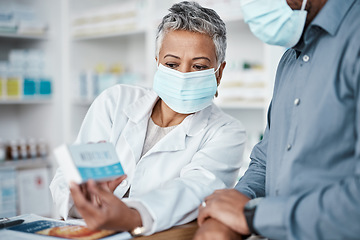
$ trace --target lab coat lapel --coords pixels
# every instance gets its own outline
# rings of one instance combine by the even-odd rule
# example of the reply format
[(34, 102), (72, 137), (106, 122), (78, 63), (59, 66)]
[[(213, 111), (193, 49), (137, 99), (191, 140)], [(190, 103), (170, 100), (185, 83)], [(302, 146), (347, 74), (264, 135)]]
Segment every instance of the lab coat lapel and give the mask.
[(173, 151), (180, 151), (186, 149), (186, 138), (189, 136), (195, 136), (207, 126), (208, 122), (211, 113), (212, 105), (202, 110), (186, 117), (181, 124), (174, 129), (169, 133), (150, 149), (144, 157), (150, 154), (158, 152)]
[(129, 120), (126, 126), (123, 131), (123, 136), (129, 147), (134, 157), (135, 163), (140, 159), (143, 147), (145, 137), (147, 128), (148, 120), (152, 112), (152, 110), (158, 98), (158, 96), (151, 90), (149, 93), (138, 100), (124, 109), (124, 113), (128, 116)]

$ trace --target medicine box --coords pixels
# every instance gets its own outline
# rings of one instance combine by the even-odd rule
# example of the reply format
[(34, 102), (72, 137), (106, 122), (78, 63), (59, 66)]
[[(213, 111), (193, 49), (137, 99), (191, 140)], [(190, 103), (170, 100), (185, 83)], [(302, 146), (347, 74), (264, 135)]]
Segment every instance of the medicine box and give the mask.
[(58, 163), (63, 170), (65, 177), (68, 182), (73, 181), (79, 184), (85, 182), (90, 179), (94, 179), (96, 181), (104, 181), (116, 178), (124, 174), (124, 171), (118, 158), (114, 145), (110, 143), (98, 143), (96, 144), (62, 145), (54, 150), (54, 154)]

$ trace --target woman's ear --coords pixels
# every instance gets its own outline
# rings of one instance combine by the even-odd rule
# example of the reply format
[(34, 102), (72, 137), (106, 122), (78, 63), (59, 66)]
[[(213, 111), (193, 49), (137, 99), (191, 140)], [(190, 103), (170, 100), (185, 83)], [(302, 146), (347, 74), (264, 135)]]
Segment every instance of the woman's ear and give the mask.
[(223, 71), (226, 65), (226, 61), (225, 61), (223, 62), (222, 62), (216, 75), (217, 83), (218, 87), (220, 83), (222, 77)]
[[(226, 61), (225, 61), (223, 62), (222, 62), (216, 75), (217, 85), (218, 87), (220, 84), (220, 82), (222, 77), (223, 71), (226, 65)], [(218, 91), (217, 89), (215, 96), (216, 97), (218, 97)]]

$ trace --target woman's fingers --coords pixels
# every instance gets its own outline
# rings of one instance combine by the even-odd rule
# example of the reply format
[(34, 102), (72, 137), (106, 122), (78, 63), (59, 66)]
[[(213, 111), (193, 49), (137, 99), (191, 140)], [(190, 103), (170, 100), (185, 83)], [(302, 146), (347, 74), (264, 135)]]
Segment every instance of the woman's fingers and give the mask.
[(98, 215), (98, 211), (96, 207), (90, 202), (85, 197), (81, 191), (80, 186), (72, 182), (70, 184), (70, 191), (75, 205), (77, 209), (81, 215), (85, 220), (89, 218), (90, 217), (95, 217)]
[(104, 188), (99, 187), (94, 180), (89, 180), (88, 183), (89, 190), (91, 194), (98, 196), (102, 204), (103, 203), (109, 203), (113, 200), (118, 198), (117, 197), (113, 195), (113, 193), (103, 189)]
[(114, 192), (114, 191), (117, 187), (122, 182), (127, 178), (127, 175), (125, 174), (113, 180), (108, 182), (108, 186), (110, 191), (113, 192)]

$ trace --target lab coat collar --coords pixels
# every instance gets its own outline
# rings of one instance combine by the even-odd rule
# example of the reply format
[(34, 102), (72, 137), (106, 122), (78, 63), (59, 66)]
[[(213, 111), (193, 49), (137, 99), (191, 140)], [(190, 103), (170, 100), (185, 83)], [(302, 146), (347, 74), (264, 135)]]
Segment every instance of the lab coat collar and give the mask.
[(196, 135), (207, 126), (211, 112), (212, 108), (212, 104), (206, 108), (200, 111), (190, 115), (186, 118), (184, 120), (181, 125), (183, 125), (185, 133), (189, 136), (194, 136)]
[(159, 98), (155, 92), (151, 90), (149, 90), (147, 94), (140, 98), (136, 101), (128, 106), (128, 107), (124, 109), (124, 113), (126, 114), (129, 119), (135, 123), (139, 123), (144, 117), (148, 118), (151, 114), (154, 106)]
[[(124, 113), (128, 116), (129, 120), (135, 124), (131, 128), (127, 128), (124, 132), (125, 139), (129, 144), (136, 161), (140, 158), (141, 149), (143, 145), (139, 144), (144, 142), (148, 120), (152, 112), (154, 106), (159, 98), (157, 94), (153, 91), (148, 91), (148, 93), (124, 109)], [(211, 113), (213, 105), (210, 105), (209, 107), (188, 116), (174, 129), (162, 139), (151, 149), (146, 153), (143, 157), (156, 152), (171, 151), (178, 151), (186, 148), (186, 136), (195, 136), (207, 126)], [(162, 144), (165, 140), (167, 144)]]
[(170, 151), (180, 151), (186, 149), (186, 136), (194, 136), (199, 133), (207, 126), (212, 109), (212, 105), (202, 110), (190, 115), (185, 118), (180, 125), (179, 125), (169, 133), (162, 139), (151, 149), (142, 157), (144, 158), (149, 155), (157, 152)]

